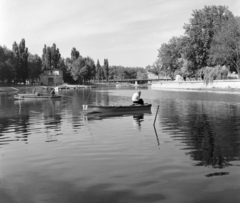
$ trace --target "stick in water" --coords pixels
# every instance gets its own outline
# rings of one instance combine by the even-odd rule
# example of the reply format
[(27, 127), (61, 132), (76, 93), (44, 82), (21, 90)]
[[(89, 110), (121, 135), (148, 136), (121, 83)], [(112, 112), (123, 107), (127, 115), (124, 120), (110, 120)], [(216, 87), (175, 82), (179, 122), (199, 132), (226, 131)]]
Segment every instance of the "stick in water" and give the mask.
[(155, 126), (156, 119), (159, 108), (159, 104), (157, 110), (155, 117), (153, 125)]

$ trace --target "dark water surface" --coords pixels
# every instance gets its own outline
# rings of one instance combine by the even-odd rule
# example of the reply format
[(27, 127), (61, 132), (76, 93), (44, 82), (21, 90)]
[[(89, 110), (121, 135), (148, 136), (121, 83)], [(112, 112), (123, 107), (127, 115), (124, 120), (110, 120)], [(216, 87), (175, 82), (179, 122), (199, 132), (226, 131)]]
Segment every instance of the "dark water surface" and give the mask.
[[(142, 95), (145, 101), (154, 105), (149, 113), (104, 116), (98, 115), (86, 115), (81, 106), (86, 103), (91, 104), (114, 105), (129, 104), (132, 94), (137, 90), (131, 89), (83, 89), (58, 91), (65, 96), (60, 99), (35, 101), (14, 101), (12, 96), (0, 95), (0, 203), (7, 203), (112, 203), (138, 203), (167, 202), (187, 203), (202, 202), (240, 202), (240, 94), (229, 94), (194, 92), (163, 91), (147, 89), (142, 89)], [(156, 119), (155, 129), (153, 125), (158, 105), (159, 109)]]

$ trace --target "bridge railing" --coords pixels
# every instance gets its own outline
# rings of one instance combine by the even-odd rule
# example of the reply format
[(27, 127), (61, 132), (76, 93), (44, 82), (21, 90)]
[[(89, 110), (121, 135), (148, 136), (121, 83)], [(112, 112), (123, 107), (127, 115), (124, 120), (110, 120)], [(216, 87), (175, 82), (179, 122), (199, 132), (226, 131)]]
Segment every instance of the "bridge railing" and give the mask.
[[(141, 82), (147, 81), (145, 82), (152, 81), (173, 81), (170, 79), (166, 79), (160, 78), (162, 79), (112, 79), (107, 81), (110, 82), (133, 82), (137, 81), (138, 82), (143, 81)], [(106, 80), (105, 82), (107, 82)]]

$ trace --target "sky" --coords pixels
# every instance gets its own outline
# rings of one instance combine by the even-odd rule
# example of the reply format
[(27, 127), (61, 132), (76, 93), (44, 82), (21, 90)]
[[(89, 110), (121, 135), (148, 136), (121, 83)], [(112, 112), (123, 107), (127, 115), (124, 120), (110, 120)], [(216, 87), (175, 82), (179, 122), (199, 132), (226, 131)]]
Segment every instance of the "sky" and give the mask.
[(11, 49), (14, 42), (20, 43), (21, 39), (25, 39), (29, 52), (41, 56), (44, 45), (52, 46), (54, 42), (60, 51), (62, 57), (66, 58), (70, 56), (72, 48), (75, 47), (83, 57), (90, 56), (96, 63), (98, 59), (102, 66), (105, 58), (108, 60), (110, 66), (117, 65), (128, 67), (145, 67), (148, 65), (152, 65), (157, 58), (158, 50), (163, 43), (167, 43), (174, 36), (179, 37), (184, 35), (183, 25), (188, 23), (194, 10), (203, 9), (205, 5), (221, 5), (228, 6), (229, 10), (236, 16), (240, 16), (240, 0), (203, 0), (199, 1), (189, 0), (0, 0), (0, 45)]

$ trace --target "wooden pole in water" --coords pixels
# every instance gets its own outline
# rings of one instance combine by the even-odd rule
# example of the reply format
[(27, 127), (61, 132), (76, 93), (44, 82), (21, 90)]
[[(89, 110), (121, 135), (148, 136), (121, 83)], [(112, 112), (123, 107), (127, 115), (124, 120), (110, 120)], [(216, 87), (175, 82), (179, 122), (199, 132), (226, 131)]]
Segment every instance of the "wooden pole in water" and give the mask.
[(159, 104), (158, 106), (155, 117), (154, 121), (153, 126), (155, 126), (156, 119), (159, 108)]

